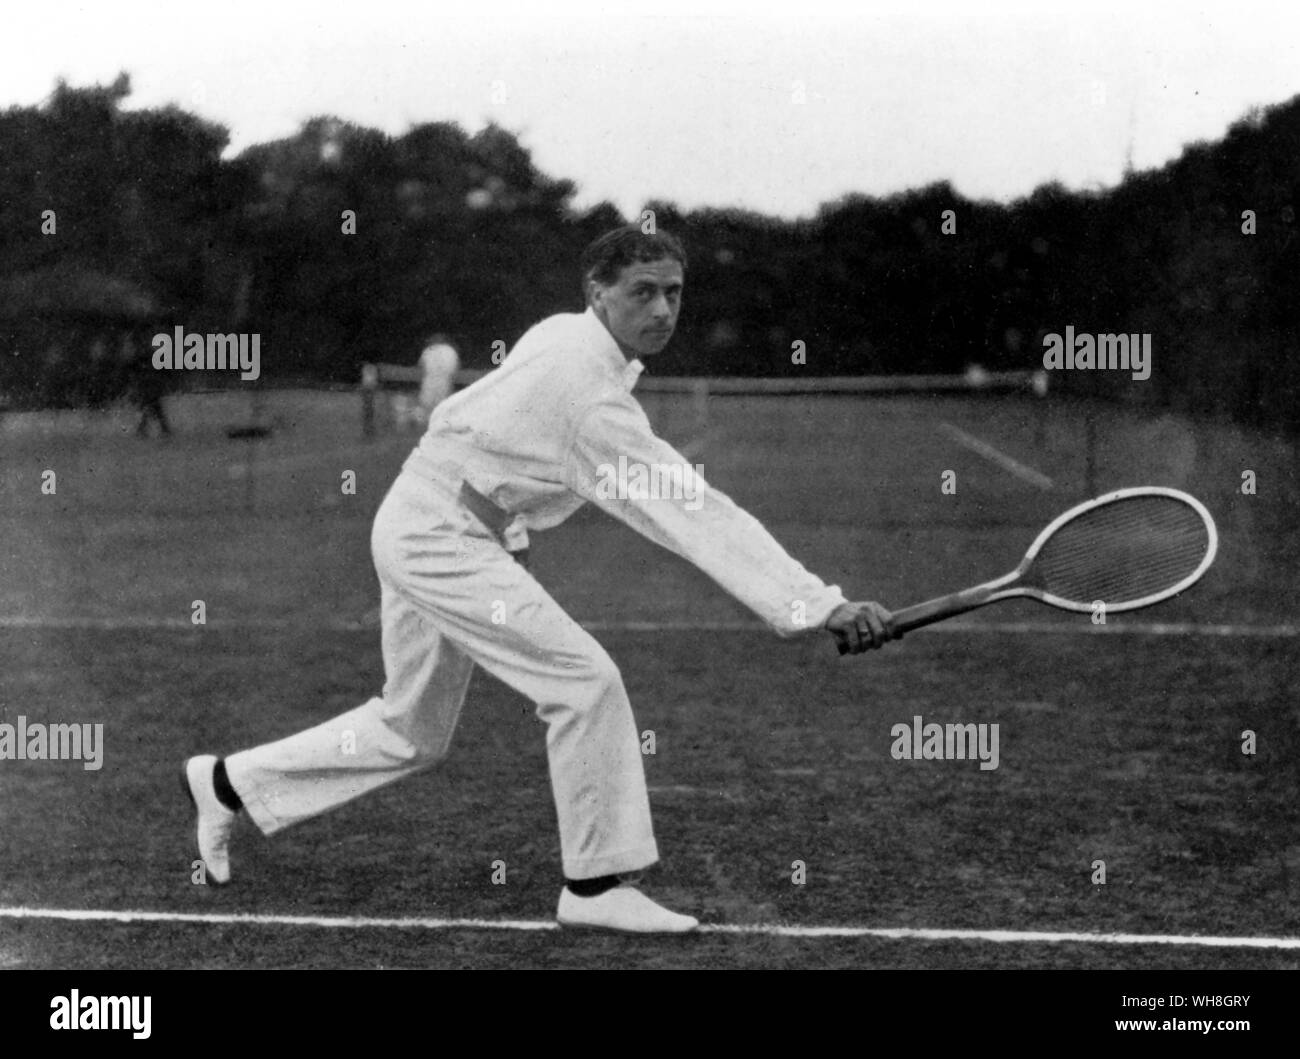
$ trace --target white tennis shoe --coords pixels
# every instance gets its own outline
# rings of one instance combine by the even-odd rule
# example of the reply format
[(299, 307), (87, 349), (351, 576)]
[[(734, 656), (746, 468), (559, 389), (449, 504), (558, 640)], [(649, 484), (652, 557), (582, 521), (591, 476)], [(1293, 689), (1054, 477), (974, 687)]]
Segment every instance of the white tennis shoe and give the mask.
[(612, 931), (633, 934), (680, 934), (698, 930), (699, 922), (693, 917), (679, 914), (662, 907), (631, 885), (624, 883), (596, 896), (582, 897), (576, 895), (566, 886), (561, 892), (556, 919), (562, 927)]
[(221, 803), (216, 794), (212, 776), (218, 759), (213, 755), (199, 755), (186, 760), (183, 770), (183, 786), (197, 812), (197, 841), (199, 853), (204, 862), (207, 879), (218, 886), (230, 880), (229, 843), (232, 828), (237, 814)]

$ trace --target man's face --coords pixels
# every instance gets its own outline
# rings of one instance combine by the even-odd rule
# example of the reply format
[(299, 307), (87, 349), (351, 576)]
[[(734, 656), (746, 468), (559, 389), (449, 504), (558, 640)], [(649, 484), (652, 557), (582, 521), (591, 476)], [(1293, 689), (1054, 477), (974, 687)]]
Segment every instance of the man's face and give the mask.
[(615, 283), (607, 285), (592, 281), (590, 299), (593, 310), (629, 359), (657, 354), (666, 346), (675, 328), (680, 308), (683, 285), (683, 268), (673, 257), (651, 262), (635, 262), (625, 267)]

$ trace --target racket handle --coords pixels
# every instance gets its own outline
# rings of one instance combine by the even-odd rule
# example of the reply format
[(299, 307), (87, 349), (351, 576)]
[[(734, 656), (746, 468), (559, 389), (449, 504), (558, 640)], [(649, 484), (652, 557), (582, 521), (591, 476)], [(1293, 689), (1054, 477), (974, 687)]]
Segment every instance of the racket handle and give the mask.
[[(910, 631), (981, 607), (995, 601), (995, 590), (1004, 588), (1010, 579), (1005, 579), (926, 601), (894, 612), (888, 626), (892, 635), (896, 637)], [(847, 640), (839, 639), (837, 645), (840, 656), (849, 653)]]
[(891, 630), (897, 635), (979, 608), (993, 601), (995, 595), (989, 586), (983, 585), (926, 601), (894, 612), (890, 625)]

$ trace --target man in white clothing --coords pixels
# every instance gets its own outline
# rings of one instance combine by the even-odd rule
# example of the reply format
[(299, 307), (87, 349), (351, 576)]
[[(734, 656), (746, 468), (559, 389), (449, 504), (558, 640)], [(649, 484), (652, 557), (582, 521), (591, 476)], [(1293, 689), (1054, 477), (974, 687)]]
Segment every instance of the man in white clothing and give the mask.
[(445, 400), (454, 390), (455, 377), (460, 365), (458, 354), (445, 334), (434, 334), (428, 339), (419, 359), (419, 365), (422, 371), (422, 379), (418, 398), (422, 416), (426, 423), (435, 408)]
[[(697, 920), (660, 907), (625, 878), (658, 861), (636, 724), (619, 671), (598, 642), (562, 610), (526, 569), (528, 530), (553, 527), (589, 501), (697, 566), (784, 637), (825, 630), (855, 654), (890, 640), (889, 612), (873, 602), (850, 602), (791, 558), (757, 521), (704, 481), (682, 455), (656, 436), (631, 392), (646, 358), (663, 350), (677, 325), (686, 259), (675, 238), (630, 226), (609, 232), (589, 246), (581, 264), (587, 311), (550, 316), (525, 333), (498, 369), (441, 403), (376, 515), (371, 544), (381, 587), (382, 641), (386, 680), (382, 695), (313, 729), (221, 759), (205, 754), (185, 762), (185, 787), (198, 808), (198, 845), (211, 881), (228, 881), (230, 825), (241, 807), (266, 835), (434, 764), (447, 753), (474, 665), (479, 665), (532, 701), (544, 722), (565, 879), (556, 916), (562, 925), (641, 933), (677, 933), (696, 929)], [(646, 489), (646, 481), (678, 483), (678, 489)]]

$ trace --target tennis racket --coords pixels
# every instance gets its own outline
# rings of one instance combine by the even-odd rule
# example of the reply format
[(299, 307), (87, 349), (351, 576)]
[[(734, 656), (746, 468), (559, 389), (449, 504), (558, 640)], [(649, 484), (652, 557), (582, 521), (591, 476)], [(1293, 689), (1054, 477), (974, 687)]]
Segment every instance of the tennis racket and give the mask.
[[(1110, 613), (1137, 610), (1167, 600), (1194, 584), (1210, 566), (1217, 552), (1218, 534), (1210, 512), (1195, 498), (1178, 490), (1160, 487), (1125, 488), (1078, 505), (1056, 518), (1041, 532), (1015, 570), (999, 579), (895, 611), (889, 626), (896, 635), (1006, 599), (1027, 597), (1067, 611), (1092, 612), (1100, 601)], [(845, 655), (849, 647), (841, 642), (839, 652)]]

